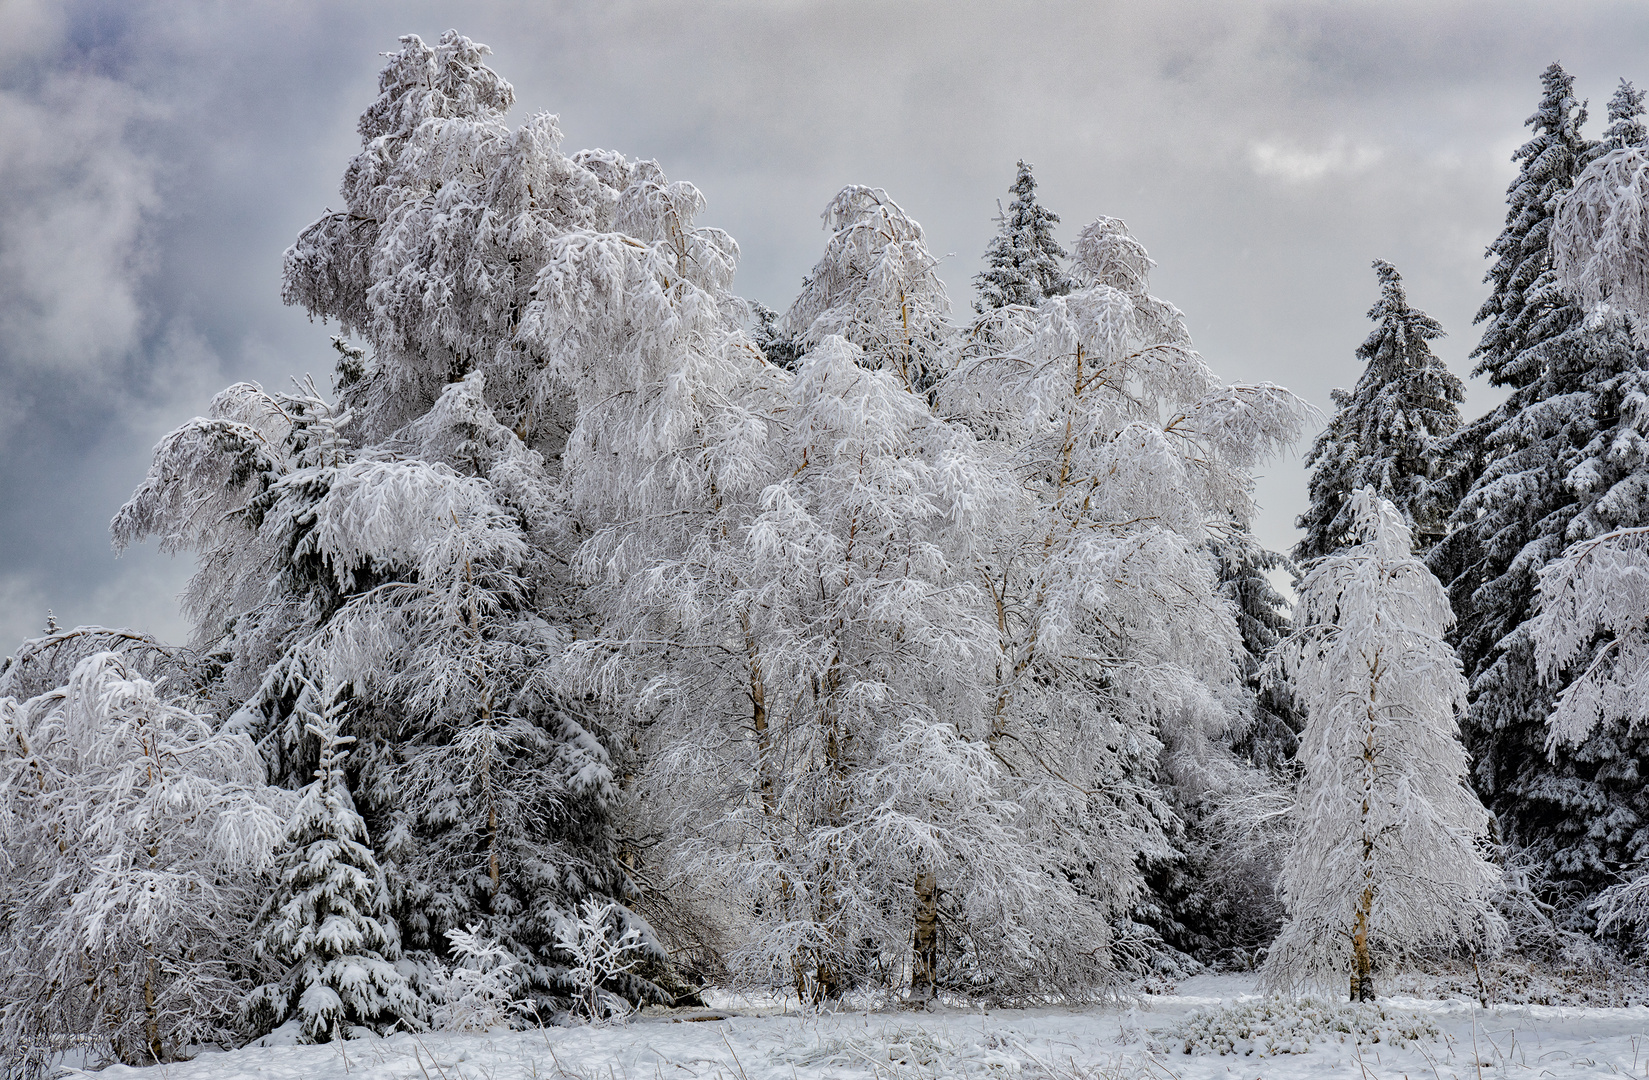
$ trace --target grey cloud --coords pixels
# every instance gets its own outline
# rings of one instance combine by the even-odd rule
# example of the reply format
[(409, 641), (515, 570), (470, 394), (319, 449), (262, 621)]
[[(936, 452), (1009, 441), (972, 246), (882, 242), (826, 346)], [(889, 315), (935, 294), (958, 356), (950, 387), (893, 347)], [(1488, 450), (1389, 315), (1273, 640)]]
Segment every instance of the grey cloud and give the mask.
[(8, 150), (0, 160), (0, 288), (8, 298), (0, 314), (0, 333), (6, 338), (8, 361), (38, 369), (82, 374), (102, 371), (135, 344), (141, 320), (135, 286), (143, 271), (145, 215), (157, 206), (154, 165), (125, 140), (128, 129), (143, 104), (106, 79), (57, 73), (32, 93), (0, 91), (0, 143)]

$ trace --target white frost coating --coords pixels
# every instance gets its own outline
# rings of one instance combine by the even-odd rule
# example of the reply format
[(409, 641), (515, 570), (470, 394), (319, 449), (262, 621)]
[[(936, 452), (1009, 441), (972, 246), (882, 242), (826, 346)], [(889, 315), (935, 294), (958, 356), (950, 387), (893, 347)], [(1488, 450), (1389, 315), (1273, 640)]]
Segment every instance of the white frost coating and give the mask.
[(882, 189), (850, 185), (840, 191), (822, 214), (826, 227), (834, 231), (825, 253), (805, 280), (803, 289), (785, 316), (785, 325), (805, 348), (820, 344), (827, 336), (840, 335), (864, 350), (867, 367), (896, 372), (907, 390), (925, 391), (939, 375), (939, 356), (954, 332), (948, 321), (950, 301), (936, 272), (937, 259), (927, 250), (922, 229)]
[(1349, 500), (1356, 544), (1318, 562), (1301, 582), (1294, 634), (1282, 644), (1279, 660), (1308, 716), (1298, 756), (1303, 774), (1295, 805), (1296, 832), (1279, 881), (1289, 918), (1266, 959), (1265, 980), (1275, 990), (1340, 989), (1351, 976), (1353, 997), (1373, 998), (1368, 960), (1375, 971), (1419, 947), (1492, 946), (1504, 929), (1488, 898), (1499, 874), (1483, 855), (1490, 816), (1464, 782), (1467, 765), (1456, 718), (1465, 705), (1466, 685), (1454, 652), (1441, 637), (1453, 618), (1443, 589), (1411, 551), (1411, 532), (1395, 506), (1363, 487)]
[[(114, 523), (117, 543), (153, 536), (202, 556), (185, 602), (201, 653), (213, 656), (205, 693), (233, 730), (254, 734), (283, 784), (307, 782), (316, 748), (301, 719), (322, 684), (347, 698), (346, 729), (362, 739), (350, 763), (357, 801), (372, 829), (409, 949), (445, 949), (445, 933), (476, 922), (516, 956), (512, 989), (551, 1009), (561, 975), (548, 920), (579, 898), (629, 895), (608, 822), (617, 796), (605, 750), (551, 680), (552, 663), (581, 614), (568, 567), (579, 542), (604, 523), (575, 490), (557, 489), (565, 458), (609, 453), (602, 405), (628, 418), (627, 387), (675, 378), (687, 355), (718, 359), (743, 307), (726, 293), (738, 252), (726, 234), (691, 224), (704, 199), (688, 184), (668, 182), (657, 165), (598, 150), (564, 157), (554, 117), (536, 114), (512, 130), (503, 122), (515, 94), (485, 63), (487, 49), (451, 31), (431, 46), (409, 35), (388, 58), (341, 188), (346, 205), (307, 227), (285, 257), (283, 297), (364, 340), (361, 349), (337, 339), (337, 404), (306, 384), (287, 396), (234, 387), (208, 417), (163, 442), (150, 476)], [(611, 327), (598, 313), (613, 286), (630, 302)], [(661, 991), (635, 976), (621, 990), (632, 997)], [(646, 419), (616, 436), (650, 437)], [(637, 377), (631, 346), (653, 366)]]
[(1193, 349), (1178, 309), (1148, 293), (1149, 258), (1120, 222), (1106, 218), (1084, 229), (1075, 247), (1076, 290), (1031, 307), (1011, 306), (984, 312), (965, 336), (952, 369), (936, 388), (937, 407), (979, 433), (982, 453), (1013, 477), (1013, 492), (976, 543), (973, 574), (987, 587), (994, 651), (988, 683), (987, 742), (1013, 778), (1002, 784), (1025, 808), (1025, 827), (1063, 849), (1066, 870), (1101, 911), (1125, 910), (1142, 888), (1136, 862), (1140, 852), (1166, 851), (1174, 817), (1159, 782), (1162, 768), (1193, 797), (1255, 783), (1212, 741), (1243, 713), (1234, 660), (1241, 647), (1230, 604), (1221, 596), (1205, 543), (1251, 515), (1249, 463), (1293, 439), (1306, 410), (1297, 398), (1274, 387), (1227, 386), (1214, 377)]
[(0, 891), (7, 909), (0, 963), (0, 1054), (13, 1065), (71, 1035), (85, 1039), (94, 1058), (141, 1063), (167, 1059), (192, 1042), (231, 1044), (238, 966), (245, 962), (246, 934), (260, 871), (267, 865), (284, 816), (283, 794), (264, 786), (262, 761), (245, 735), (214, 733), (208, 718), (162, 699), (152, 683), (132, 675), (119, 655), (103, 651), (77, 663), (67, 685), (24, 702), (0, 698), (0, 841), (8, 870)]
[(1554, 266), (1565, 284), (1587, 308), (1621, 311), (1630, 316), (1635, 339), (1640, 346), (1649, 346), (1649, 149), (1630, 145), (1612, 150), (1589, 165), (1577, 179), (1574, 187), (1559, 204), (1554, 225), (1552, 245)]
[[(338, 318), (346, 332), (364, 337), (374, 346), (350, 399), (368, 436), (380, 438), (414, 418), (439, 395), (442, 385), (476, 369), (487, 372), (494, 406), (532, 439), (554, 438), (559, 390), (514, 336), (551, 240), (570, 229), (611, 229), (621, 192), (558, 151), (561, 135), (555, 117), (537, 113), (512, 132), (502, 121), (515, 96), (511, 86), (482, 63), (489, 50), (449, 30), (433, 47), (408, 35), (379, 76), (380, 97), (361, 119), (362, 148), (343, 176), (344, 210), (329, 212), (307, 228), (285, 255), (283, 298), (319, 316)], [(629, 166), (620, 159), (606, 175), (628, 181)]]
[(422, 1027), (423, 1006), (393, 962), (400, 958), (398, 931), (388, 916), (389, 897), (382, 872), (369, 846), (366, 829), (352, 801), (343, 769), (347, 748), (355, 739), (337, 732), (342, 708), (335, 704), (326, 718), (313, 714), (307, 732), (321, 741), (321, 758), (314, 782), (304, 790), (277, 849), (275, 886), (254, 923), (256, 959), (276, 964), (281, 977), (252, 991), (241, 1008), (257, 1036), (287, 1024), (300, 1042), (320, 1042), (363, 1034), (384, 1034), (398, 1026)]
[[(1621, 725), (1634, 728), (1649, 721), (1649, 528), (1622, 529), (1575, 545), (1540, 571), (1540, 612), (1529, 624), (1539, 676), (1554, 683), (1578, 661), (1591, 660), (1563, 691), (1549, 722), (1548, 746), (1579, 743), (1600, 726)], [(1609, 641), (1592, 656), (1599, 633)]]

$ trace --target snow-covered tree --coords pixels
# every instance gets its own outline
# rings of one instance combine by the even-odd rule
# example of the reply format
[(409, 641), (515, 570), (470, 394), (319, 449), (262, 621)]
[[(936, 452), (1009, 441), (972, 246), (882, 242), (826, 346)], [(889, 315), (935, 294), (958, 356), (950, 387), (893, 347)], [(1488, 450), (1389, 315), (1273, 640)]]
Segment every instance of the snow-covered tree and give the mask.
[(1495, 261), (1485, 278), (1494, 288), (1474, 321), (1486, 324), (1481, 341), (1471, 355), (1479, 361), (1473, 373), (1488, 375), (1493, 386), (1524, 387), (1537, 379), (1541, 371), (1540, 354), (1535, 348), (1563, 328), (1565, 299), (1552, 290), (1550, 235), (1555, 210), (1591, 156), (1592, 144), (1581, 132), (1587, 117), (1586, 106), (1575, 98), (1573, 79), (1556, 61), (1542, 73), (1542, 97), (1535, 113), (1524, 122), (1535, 134), (1512, 155), (1521, 168), (1509, 188), (1506, 227), (1487, 252)]
[(1278, 655), (1308, 716), (1299, 754), (1302, 773), (1295, 811), (1297, 830), (1279, 884), (1290, 917), (1266, 958), (1265, 979), (1276, 990), (1332, 984), (1349, 976), (1352, 1001), (1374, 1000), (1376, 969), (1419, 947), (1492, 946), (1502, 930), (1489, 898), (1499, 874), (1484, 854), (1491, 817), (1464, 782), (1468, 766), (1455, 719), (1465, 705), (1466, 685), (1453, 649), (1441, 637), (1452, 617), (1443, 588), (1412, 553), (1410, 530), (1398, 508), (1366, 487), (1349, 499), (1354, 544), (1315, 563), (1301, 583), (1295, 630)]
[[(1576, 544), (1540, 572), (1540, 612), (1530, 625), (1540, 674), (1547, 682), (1556, 682), (1560, 672), (1585, 665), (1564, 687), (1549, 721), (1549, 742), (1555, 745), (1578, 743), (1601, 726), (1639, 727), (1649, 722), (1649, 603), (1649, 528), (1638, 527), (1614, 532)], [(1602, 650), (1595, 647), (1600, 633), (1608, 643)]]
[[(778, 970), (804, 968), (812, 995), (829, 998), (866, 977), (876, 954), (898, 958), (935, 880), (944, 880), (959, 903), (973, 909), (1048, 892), (1039, 868), (1048, 857), (1019, 837), (995, 779), (995, 762), (972, 741), (982, 734), (989, 641), (985, 597), (969, 579), (973, 541), (1003, 488), (971, 450), (972, 440), (931, 416), (923, 398), (908, 391), (893, 373), (864, 372), (859, 348), (830, 338), (803, 357), (788, 395), (788, 430), (775, 447), (779, 465), (748, 528), (746, 588), (752, 639), (760, 644), (763, 682), (776, 706), (768, 717), (774, 750), (787, 763), (774, 793), (767, 849), (747, 870), (735, 847), (707, 853), (721, 872), (754, 873), (777, 917), (751, 948)], [(1034, 961), (1035, 942), (1009, 906), (983, 922), (1006, 948), (1000, 964)], [(935, 973), (918, 940), (914, 992), (931, 993)]]
[(949, 324), (950, 300), (937, 274), (937, 260), (927, 249), (922, 228), (881, 189), (849, 184), (836, 195), (822, 215), (832, 234), (824, 255), (809, 274), (784, 319), (785, 328), (803, 349), (813, 348), (830, 335), (840, 335), (864, 351), (864, 364), (874, 369), (894, 371), (909, 390), (925, 392), (941, 374), (940, 358), (955, 331)]
[(1276, 387), (1223, 385), (1193, 351), (1180, 311), (1148, 292), (1150, 259), (1120, 221), (1103, 217), (1083, 230), (1075, 249), (1076, 290), (1032, 308), (999, 308), (987, 333), (971, 333), (938, 395), (939, 408), (972, 427), (1018, 479), (1027, 503), (981, 544), (976, 573), (989, 587), (996, 641), (987, 742), (1015, 778), (1011, 788), (1031, 820), (1057, 824), (1070, 875), (1113, 920), (1141, 898), (1140, 855), (1168, 859), (1175, 814), (1157, 786), (1159, 776), (1185, 786), (1188, 801), (1201, 791), (1250, 783), (1220, 742), (1248, 713), (1236, 663), (1244, 647), (1205, 545), (1250, 520), (1252, 464), (1294, 437), (1305, 411), (1296, 398)]
[(361, 152), (348, 164), (341, 187), (345, 208), (327, 213), (304, 230), (285, 258), (283, 298), (318, 317), (337, 319), (346, 333), (366, 339), (372, 346), (344, 391), (362, 433), (373, 440), (387, 435), (433, 406), (444, 385), (476, 369), (486, 373), (490, 406), (533, 448), (556, 449), (569, 419), (559, 407), (560, 387), (543, 373), (514, 333), (556, 238), (573, 229), (610, 230), (633, 167), (620, 156), (597, 150), (571, 159), (558, 151), (562, 136), (554, 116), (537, 112), (512, 131), (502, 119), (515, 100), (512, 86), (483, 63), (489, 49), (449, 30), (432, 46), (409, 34), (379, 73), (379, 96), (360, 118)]
[(1570, 900), (1582, 900), (1610, 879), (1613, 869), (1649, 843), (1649, 808), (1638, 780), (1649, 745), (1632, 736), (1607, 735), (1546, 755), (1546, 722), (1561, 686), (1541, 683), (1529, 635), (1539, 571), (1572, 543), (1613, 526), (1612, 513), (1631, 512), (1630, 483), (1620, 499), (1608, 494), (1624, 477), (1619, 471), (1637, 440), (1620, 421), (1641, 361), (1619, 320), (1589, 318), (1572, 298), (1551, 261), (1552, 213), (1594, 151), (1577, 128), (1583, 116), (1568, 75), (1555, 64), (1545, 72), (1542, 105), (1530, 122), (1536, 134), (1516, 155), (1523, 166), (1510, 191), (1507, 227), (1491, 251), (1498, 259), (1489, 276), (1497, 288), (1480, 315), (1488, 324), (1478, 350), (1479, 372), (1512, 389), (1509, 399), (1453, 440), (1471, 466), (1442, 487), (1461, 495), (1446, 538), (1431, 551), (1430, 564), (1447, 586), (1459, 621), (1454, 633), (1471, 687), (1471, 707), (1461, 726), (1473, 763), (1473, 779), (1498, 820), (1502, 838), (1529, 853)]
[[(486, 49), (450, 31), (433, 47), (407, 36), (382, 70), (379, 96), (361, 119), (362, 149), (344, 174), (345, 208), (310, 225), (286, 256), (284, 298), (366, 340), (367, 350), (339, 342), (338, 404), (307, 384), (284, 396), (241, 384), (218, 396), (209, 414), (162, 440), (150, 475), (113, 524), (117, 544), (157, 536), (164, 550), (197, 552), (202, 562), (186, 597), (200, 650), (212, 657), (209, 693), (235, 729), (254, 733), (284, 784), (301, 785), (312, 773), (320, 747), (303, 723), (310, 685), (336, 686), (348, 702), (350, 784), (386, 875), (404, 947), (445, 951), (449, 930), (476, 924), (519, 956), (520, 991), (553, 1008), (569, 991), (554, 940), (554, 919), (584, 897), (621, 901), (634, 889), (612, 828), (618, 795), (606, 749), (585, 709), (553, 687), (550, 672), (577, 616), (567, 567), (578, 532), (555, 486), (565, 442), (576, 421), (564, 363), (522, 328), (530, 307), (576, 270), (575, 291), (600, 284), (610, 256), (642, 253), (641, 265), (668, 284), (678, 264), (715, 275), (720, 254), (680, 234), (682, 211), (698, 194), (667, 182), (656, 166), (604, 151), (562, 156), (554, 117), (538, 114), (512, 131), (502, 121), (514, 91), (483, 63)], [(589, 342), (592, 323), (577, 323), (559, 345)], [(623, 992), (658, 994), (637, 978)], [(656, 308), (631, 312), (650, 328)]]
[(283, 970), (279, 980), (259, 987), (245, 1000), (243, 1011), (258, 1036), (289, 1023), (300, 1042), (316, 1042), (354, 1036), (358, 1032), (383, 1034), (397, 1026), (419, 1027), (424, 1006), (395, 965), (400, 956), (398, 932), (388, 917), (389, 898), (382, 871), (367, 843), (366, 828), (353, 804), (342, 765), (355, 738), (338, 734), (340, 706), (334, 705), (327, 717), (316, 716), (308, 729), (321, 745), (317, 777), (300, 798), (276, 852), (276, 885), (254, 922), (254, 956)]
[(1429, 342), (1444, 335), (1440, 324), (1409, 304), (1397, 269), (1381, 259), (1373, 263), (1382, 293), (1368, 314), (1377, 326), (1355, 354), (1366, 366), (1353, 390), (1333, 390), (1336, 413), (1307, 456), (1306, 465), (1312, 470), (1309, 507), (1296, 524), (1306, 533), (1293, 551), (1294, 558), (1303, 564), (1339, 549), (1351, 532), (1348, 503), (1352, 492), (1368, 486), (1398, 507), (1410, 522), (1421, 554), (1442, 537), (1449, 507), (1438, 508), (1430, 490), (1431, 478), (1450, 470), (1440, 462), (1442, 444), (1460, 429), (1464, 385), (1431, 350)]
[(1059, 216), (1040, 205), (1035, 196), (1036, 185), (1031, 166), (1021, 159), (1014, 184), (1010, 188), (1014, 196), (1005, 213), (998, 216), (999, 230), (986, 249), (986, 269), (973, 278), (978, 294), (975, 306), (979, 313), (1013, 304), (1034, 307), (1047, 297), (1068, 294), (1075, 285), (1062, 268), (1066, 253), (1053, 237), (1053, 226), (1059, 222)]
[[(1609, 103), (1609, 124), (1600, 148), (1605, 154), (1585, 171), (1560, 207), (1555, 228), (1554, 259), (1563, 285), (1573, 291), (1590, 308), (1589, 325), (1595, 334), (1614, 333), (1617, 346), (1600, 355), (1585, 377), (1585, 388), (1590, 395), (1594, 434), (1566, 479), (1582, 505), (1566, 531), (1568, 540), (1591, 539), (1614, 530), (1635, 527), (1649, 520), (1649, 440), (1645, 423), (1649, 416), (1649, 357), (1642, 348), (1628, 350), (1618, 339), (1623, 318), (1637, 335), (1645, 325), (1624, 283), (1611, 287), (1588, 275), (1595, 269), (1596, 251), (1589, 256), (1575, 250), (1575, 246), (1626, 224), (1588, 217), (1587, 203), (1612, 187), (1617, 197), (1630, 200), (1630, 179), (1617, 186), (1606, 178), (1625, 159), (1649, 150), (1643, 119), (1645, 94), (1624, 80)], [(1649, 264), (1649, 251), (1619, 248), (1606, 261), (1624, 267), (1629, 263), (1639, 272)], [(1638, 166), (1621, 166), (1634, 175)], [(1625, 212), (1624, 201), (1614, 209)]]
[(77, 662), (66, 684), (25, 701), (0, 697), (5, 744), (0, 750), (0, 822), (6, 862), (5, 917), (0, 924), (0, 1039), (8, 1066), (38, 1066), (80, 1039), (94, 1056), (136, 1064), (171, 1060), (193, 1044), (228, 1043), (249, 957), (247, 926), (285, 810), (278, 792), (265, 787), (263, 764), (245, 735), (213, 730), (211, 720), (129, 670), (120, 654), (99, 651)]
[(1553, 231), (1554, 264), (1566, 284), (1589, 310), (1603, 305), (1630, 317), (1638, 345), (1649, 345), (1649, 194), (1649, 142), (1642, 119), (1645, 93), (1624, 80), (1609, 103), (1609, 125), (1599, 146), (1600, 154), (1585, 168), (1557, 210)]

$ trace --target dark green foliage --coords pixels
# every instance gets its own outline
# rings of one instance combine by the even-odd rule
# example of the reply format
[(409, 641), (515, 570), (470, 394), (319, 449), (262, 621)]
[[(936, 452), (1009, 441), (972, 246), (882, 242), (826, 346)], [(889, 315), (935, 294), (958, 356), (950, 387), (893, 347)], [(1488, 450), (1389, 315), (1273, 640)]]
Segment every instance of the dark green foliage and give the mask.
[(1310, 508), (1296, 522), (1306, 533), (1292, 554), (1302, 564), (1329, 554), (1345, 545), (1350, 527), (1345, 504), (1352, 492), (1366, 486), (1393, 503), (1412, 524), (1417, 553), (1429, 549), (1444, 534), (1443, 521), (1452, 506), (1440, 508), (1432, 490), (1432, 479), (1452, 471), (1442, 464), (1441, 446), (1460, 429), (1464, 385), (1431, 350), (1430, 342), (1443, 336), (1442, 326), (1423, 312), (1409, 306), (1399, 273), (1390, 263), (1374, 261), (1382, 293), (1368, 314), (1377, 326), (1355, 354), (1366, 366), (1353, 391), (1333, 391), (1337, 411), (1305, 460), (1312, 471)]

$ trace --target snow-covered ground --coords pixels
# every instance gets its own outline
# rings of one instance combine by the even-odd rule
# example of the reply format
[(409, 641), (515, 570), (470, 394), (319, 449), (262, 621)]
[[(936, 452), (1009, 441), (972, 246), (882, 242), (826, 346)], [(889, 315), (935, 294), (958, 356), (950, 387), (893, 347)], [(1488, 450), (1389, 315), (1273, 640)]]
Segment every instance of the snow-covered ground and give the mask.
[[(1365, 1034), (1356, 1038), (1299, 1021), (1270, 1039), (1253, 1027), (1232, 1031), (1235, 1053), (1185, 1053), (1186, 1031), (1206, 1030), (1194, 1017), (1212, 1010), (1261, 1006), (1249, 977), (1205, 976), (1183, 983), (1177, 994), (1144, 997), (1131, 1007), (1017, 1010), (951, 1009), (930, 1013), (897, 1011), (804, 1016), (749, 1004), (724, 1010), (727, 1019), (706, 1019), (703, 1010), (641, 1017), (623, 1025), (469, 1035), (406, 1035), (327, 1046), (249, 1048), (148, 1070), (116, 1066), (96, 1075), (197, 1080), (805, 1080), (897, 1080), (959, 1076), (1035, 1080), (1191, 1080), (1204, 1077), (1470, 1080), (1499, 1077), (1649, 1076), (1649, 1008), (1575, 1008), (1514, 1004), (1484, 1010), (1471, 1002), (1393, 998), (1382, 1003), (1383, 1014), (1365, 1011)], [(1350, 1011), (1336, 1005), (1325, 1012), (1343, 1017)]]

